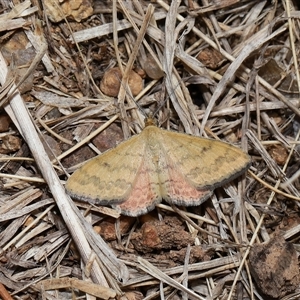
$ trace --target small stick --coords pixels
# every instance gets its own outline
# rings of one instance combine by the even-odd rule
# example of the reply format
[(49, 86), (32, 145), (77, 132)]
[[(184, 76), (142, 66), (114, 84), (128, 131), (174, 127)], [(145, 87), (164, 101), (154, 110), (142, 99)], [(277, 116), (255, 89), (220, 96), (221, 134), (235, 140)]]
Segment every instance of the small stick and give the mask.
[(10, 295), (5, 287), (1, 282), (0, 284), (0, 295), (3, 300), (13, 300), (13, 299)]

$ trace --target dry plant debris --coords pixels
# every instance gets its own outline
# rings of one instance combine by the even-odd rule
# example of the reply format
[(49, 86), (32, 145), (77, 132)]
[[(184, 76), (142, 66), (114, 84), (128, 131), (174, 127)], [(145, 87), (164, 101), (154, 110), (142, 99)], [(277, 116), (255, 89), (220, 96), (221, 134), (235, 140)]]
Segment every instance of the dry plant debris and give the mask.
[[(299, 227), (299, 72), (298, 68), (299, 38), (299, 3), (286, 1), (117, 1), (26, 1), (2, 1), (0, 20), (1, 47), (0, 60), (0, 148), (4, 149), (0, 155), (0, 298), (5, 299), (114, 299), (265, 299), (265, 293), (274, 299), (298, 299), (300, 294), (298, 257)], [(81, 163), (141, 131), (145, 114), (156, 112), (157, 123), (164, 129), (223, 140), (236, 145), (252, 156), (252, 165), (248, 173), (220, 188), (202, 206), (183, 208), (161, 204), (150, 214), (137, 218), (120, 216), (114, 209), (71, 200), (65, 193), (64, 184), (68, 174), (73, 173)], [(105, 74), (115, 67), (120, 71), (113, 96), (101, 91), (100, 86)], [(281, 257), (290, 257), (291, 264), (279, 263), (280, 267), (268, 271), (258, 259), (265, 256), (265, 261), (280, 257), (275, 244), (284, 251)], [(128, 82), (132, 71), (138, 74), (141, 89), (133, 101)], [(271, 273), (279, 279), (271, 294), (265, 278)]]

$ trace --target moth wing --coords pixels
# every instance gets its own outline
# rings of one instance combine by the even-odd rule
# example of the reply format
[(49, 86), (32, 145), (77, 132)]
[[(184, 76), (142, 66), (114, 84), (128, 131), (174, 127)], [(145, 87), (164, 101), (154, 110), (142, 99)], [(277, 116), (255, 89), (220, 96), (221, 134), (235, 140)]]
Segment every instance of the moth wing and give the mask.
[(166, 153), (177, 169), (184, 177), (187, 181), (198, 189), (213, 189), (230, 181), (242, 174), (250, 165), (250, 157), (240, 149), (224, 142), (203, 138), (188, 135), (169, 131), (162, 130), (161, 137)]
[(102, 154), (97, 156), (89, 161), (73, 173), (66, 183), (66, 190), (71, 196), (77, 199), (103, 205), (122, 202), (127, 198), (130, 193), (136, 179), (137, 174), (143, 160), (146, 143), (141, 134), (132, 137), (114, 148), (107, 151)]
[(113, 206), (123, 214), (134, 217), (144, 214), (154, 209), (155, 205), (162, 201), (161, 189), (158, 175), (157, 170), (157, 166), (153, 157), (148, 147), (146, 147), (145, 152), (144, 158), (142, 162), (136, 175), (136, 179), (133, 184), (130, 192), (128, 196), (125, 201), (119, 204)]
[(190, 206), (200, 205), (210, 197), (212, 193), (212, 190), (208, 188), (199, 188), (192, 183), (186, 177), (182, 171), (177, 167), (176, 162), (171, 158), (169, 154), (165, 153), (166, 165), (167, 166), (164, 171), (165, 174), (161, 174), (162, 189), (163, 197), (167, 202), (172, 203), (177, 205)]

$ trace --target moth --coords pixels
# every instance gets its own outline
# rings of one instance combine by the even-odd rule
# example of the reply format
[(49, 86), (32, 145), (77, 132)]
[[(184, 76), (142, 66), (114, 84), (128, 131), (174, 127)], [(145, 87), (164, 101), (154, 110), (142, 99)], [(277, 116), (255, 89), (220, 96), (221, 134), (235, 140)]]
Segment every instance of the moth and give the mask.
[(194, 206), (199, 205), (209, 198), (215, 188), (219, 187), (236, 178), (246, 171), (250, 165), (250, 157), (240, 149), (230, 144), (219, 141), (161, 129), (156, 126), (152, 118), (146, 118), (145, 127), (142, 132), (121, 143), (117, 146), (90, 160), (71, 175), (65, 186), (69, 195), (77, 199), (100, 205), (110, 205), (125, 215), (132, 216), (138, 216), (153, 210), (156, 204), (160, 203), (163, 199), (172, 204), (187, 206)]

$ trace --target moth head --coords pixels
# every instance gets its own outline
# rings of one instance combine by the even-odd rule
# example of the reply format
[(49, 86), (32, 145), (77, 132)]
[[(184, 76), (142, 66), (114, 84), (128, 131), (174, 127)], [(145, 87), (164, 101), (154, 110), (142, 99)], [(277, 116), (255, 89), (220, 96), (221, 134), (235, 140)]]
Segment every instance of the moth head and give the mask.
[(145, 118), (144, 123), (145, 123), (145, 127), (150, 126), (157, 126), (157, 123), (155, 119), (154, 120), (154, 115), (153, 113), (149, 113)]

